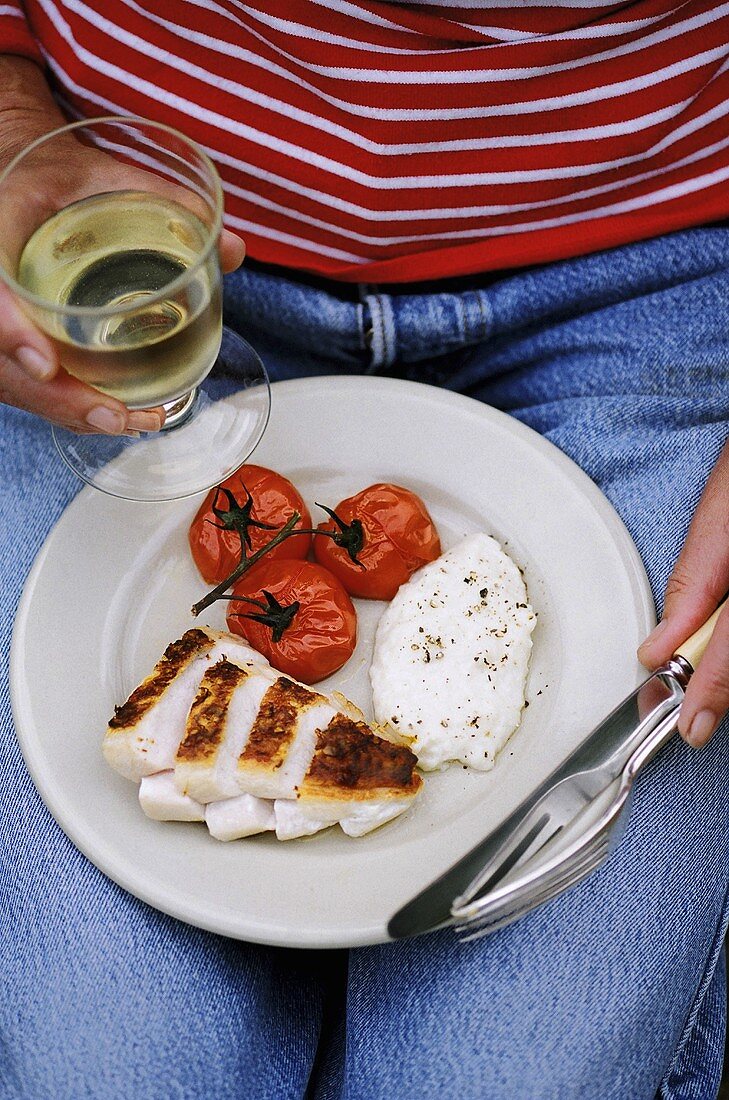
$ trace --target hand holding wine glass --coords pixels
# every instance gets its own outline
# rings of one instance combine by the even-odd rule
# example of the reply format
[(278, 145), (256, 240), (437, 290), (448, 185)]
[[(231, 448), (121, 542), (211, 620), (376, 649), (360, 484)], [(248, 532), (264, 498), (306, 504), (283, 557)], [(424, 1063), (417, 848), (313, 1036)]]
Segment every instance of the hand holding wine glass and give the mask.
[[(156, 410), (149, 416), (145, 410), (131, 411), (115, 398), (99, 392), (70, 375), (60, 366), (55, 346), (21, 309), (8, 288), (0, 281), (0, 399), (5, 403), (28, 410), (43, 418), (80, 432), (96, 431), (155, 430), (161, 418)], [(37, 66), (21, 57), (2, 57), (0, 61), (0, 171), (9, 164), (13, 156), (44, 133), (63, 126), (66, 121), (58, 109)], [(121, 165), (114, 158), (76, 143), (76, 150), (70, 149), (65, 166), (70, 175), (81, 179), (87, 174), (92, 156), (99, 179), (106, 177), (108, 191), (116, 188)], [(245, 250), (243, 243), (234, 233), (222, 230), (219, 249), (222, 272), (231, 272), (241, 264)], [(131, 188), (156, 190), (163, 183), (151, 173), (125, 166)], [(20, 194), (16, 208), (8, 207), (10, 219), (3, 228), (6, 234), (12, 226), (19, 226), (27, 196)]]
[[(151, 431), (160, 427), (163, 417), (162, 409), (130, 410), (112, 394), (104, 394), (71, 375), (60, 364), (57, 350), (52, 340), (30, 320), (6, 285), (0, 281), (0, 400), (34, 413), (54, 423), (80, 433), (93, 432), (120, 433), (126, 431)], [(65, 177), (80, 181), (95, 173), (101, 190), (114, 191), (124, 188), (134, 191), (168, 193), (171, 186), (152, 173), (121, 164), (111, 156), (74, 142), (62, 167)], [(27, 110), (13, 120), (12, 144), (0, 138), (0, 171), (13, 158), (7, 153), (18, 150), (37, 138), (49, 121), (64, 125), (59, 111), (55, 120), (44, 88), (38, 88), (37, 96), (40, 118)], [(233, 271), (242, 261), (245, 250), (243, 242), (234, 234), (223, 229), (219, 244), (219, 255), (223, 272)], [(22, 188), (17, 188), (15, 202), (7, 201), (7, 226), (20, 227), (29, 198)], [(23, 85), (27, 93), (35, 66), (20, 59), (14, 59), (10, 70), (22, 69)], [(54, 201), (49, 191), (58, 189), (59, 181), (52, 183), (39, 176), (34, 182), (34, 187), (49, 186), (48, 205)]]
[[(11, 292), (0, 281), (0, 400), (33, 413), (49, 421), (79, 433), (94, 432), (120, 433), (127, 430), (136, 431), (154, 431), (162, 424), (159, 410), (129, 410), (123, 403), (75, 378), (60, 366), (55, 346), (29, 319), (17, 304)], [(221, 265), (224, 273), (235, 269), (242, 262), (243, 242), (232, 233), (224, 231), (220, 245)]]
[[(3, 399), (46, 414), (57, 426), (53, 437), (64, 460), (86, 482), (113, 494), (139, 500), (162, 500), (193, 494), (222, 480), (248, 457), (266, 425), (270, 400), (265, 370), (250, 346), (229, 332), (222, 352), (249, 397), (233, 410), (212, 399), (203, 385), (220, 352), (222, 335), (221, 260), (230, 269), (242, 260), (243, 243), (222, 231), (222, 188), (216, 170), (202, 149), (179, 132), (148, 120), (112, 117), (71, 124), (41, 136), (19, 152), (0, 176), (0, 221), (9, 229), (0, 243), (0, 275), (12, 297), (3, 334), (7, 351), (0, 378)], [(158, 444), (149, 438), (133, 452), (115, 444), (76, 438), (62, 428), (131, 435), (163, 429)]]

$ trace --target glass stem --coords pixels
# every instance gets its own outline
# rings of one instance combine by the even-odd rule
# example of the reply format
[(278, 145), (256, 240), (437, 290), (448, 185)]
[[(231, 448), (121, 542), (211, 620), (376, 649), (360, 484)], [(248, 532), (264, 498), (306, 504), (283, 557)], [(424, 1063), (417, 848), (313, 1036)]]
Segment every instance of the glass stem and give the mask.
[(194, 411), (197, 400), (198, 392), (197, 388), (194, 388), (173, 401), (165, 403), (161, 406), (165, 409), (166, 416), (162, 431), (168, 431), (177, 428), (187, 421)]

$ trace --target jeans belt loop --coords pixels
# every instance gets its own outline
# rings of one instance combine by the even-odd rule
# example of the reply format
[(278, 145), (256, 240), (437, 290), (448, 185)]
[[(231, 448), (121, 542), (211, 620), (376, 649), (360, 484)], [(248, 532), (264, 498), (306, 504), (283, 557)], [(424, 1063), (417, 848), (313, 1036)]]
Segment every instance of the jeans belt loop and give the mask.
[(366, 319), (364, 335), (370, 351), (370, 362), (367, 373), (374, 373), (381, 369), (391, 366), (395, 361), (397, 353), (397, 342), (395, 318), (391, 299), (389, 295), (378, 293), (367, 293), (374, 288), (363, 286), (364, 294), (363, 305)]

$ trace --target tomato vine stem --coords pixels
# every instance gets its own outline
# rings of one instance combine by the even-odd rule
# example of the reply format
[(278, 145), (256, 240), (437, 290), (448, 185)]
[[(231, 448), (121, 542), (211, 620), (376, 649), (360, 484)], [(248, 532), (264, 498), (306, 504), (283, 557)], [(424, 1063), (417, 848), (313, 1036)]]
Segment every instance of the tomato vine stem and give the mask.
[(225, 594), (227, 590), (246, 572), (251, 568), (269, 551), (293, 534), (299, 534), (298, 530), (293, 530), (302, 517), (295, 510), (289, 518), (286, 523), (271, 540), (249, 557), (242, 556), (242, 560), (229, 576), (209, 592), (199, 601), (192, 606), (192, 614), (196, 617), (204, 610)]
[(248, 558), (246, 551), (251, 542), (248, 530), (252, 526), (267, 530), (275, 530), (274, 526), (253, 520), (251, 516), (252, 500), (250, 492), (244, 505), (240, 506), (231, 493), (218, 487), (228, 498), (229, 510), (217, 509), (218, 492), (214, 499), (213, 511), (221, 523), (217, 525), (208, 519), (212, 526), (220, 529), (237, 531), (241, 541), (241, 561), (229, 576), (192, 607), (192, 613), (195, 617), (219, 599), (224, 598), (227, 590), (268, 552), (292, 535), (307, 534), (332, 538), (336, 545), (345, 550), (352, 561), (362, 569), (366, 569), (365, 565), (357, 556), (364, 546), (364, 532), (362, 522), (355, 517), (348, 525), (331, 509), (315, 501), (317, 506), (327, 513), (336, 526), (336, 531), (327, 531), (318, 529), (295, 528), (301, 517), (298, 512), (293, 512), (283, 527), (264, 545)]

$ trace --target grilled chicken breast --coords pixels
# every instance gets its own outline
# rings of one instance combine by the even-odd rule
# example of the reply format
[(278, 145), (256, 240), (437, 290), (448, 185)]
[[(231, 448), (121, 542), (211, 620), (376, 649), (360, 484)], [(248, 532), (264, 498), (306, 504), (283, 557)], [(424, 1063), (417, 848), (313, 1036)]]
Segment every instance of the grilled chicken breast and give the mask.
[(205, 672), (187, 718), (184, 737), (177, 750), (175, 760), (175, 780), (180, 791), (204, 803), (232, 797), (241, 793), (236, 774), (238, 759), (248, 740), (263, 698), (272, 683), (272, 676), (253, 665), (243, 666), (223, 658)]
[(278, 799), (273, 804), (276, 836), (280, 840), (289, 840), (311, 835), (328, 828), (334, 823), (329, 820), (320, 819), (300, 808), (298, 799)]
[(259, 656), (247, 646), (230, 635), (193, 628), (169, 645), (149, 676), (134, 690), (124, 704), (117, 708), (108, 725), (103, 744), (104, 757), (113, 769), (125, 777), (134, 780), (174, 767), (177, 748), (184, 734), (186, 718), (208, 665), (224, 654), (237, 654), (244, 661)]
[(250, 836), (261, 832), (273, 830), (275, 826), (274, 805), (272, 801), (258, 798), (249, 794), (243, 794), (235, 797), (209, 803), (204, 807), (207, 826), (212, 836), (219, 840), (228, 841)]
[(317, 831), (307, 826), (317, 823), (318, 829), (338, 821), (348, 835), (359, 836), (395, 817), (407, 807), (420, 789), (422, 781), (414, 769), (415, 757), (408, 747), (394, 744), (373, 734), (367, 724), (337, 712), (325, 728), (317, 730), (316, 746), (311, 763), (299, 787), (295, 803), (289, 806), (280, 801), (276, 802), (277, 835), (282, 839), (289, 839), (296, 828), (302, 830), (295, 835)]
[(336, 712), (325, 697), (281, 675), (268, 689), (263, 697), (246, 745), (237, 762), (236, 774), (239, 790), (264, 798), (293, 798), (308, 769), (314, 753), (318, 728), (328, 723)]
[(139, 801), (144, 814), (154, 820), (185, 821), (205, 821), (205, 805), (179, 792), (174, 780), (174, 772), (169, 770), (141, 778), (139, 789)]
[(258, 654), (232, 636), (198, 628), (170, 645), (150, 675), (116, 711), (104, 739), (104, 755), (112, 767), (130, 779), (141, 779), (140, 802), (146, 815), (161, 820), (205, 820), (212, 836), (225, 841), (274, 829), (281, 840), (310, 834), (338, 822), (346, 833), (357, 837), (398, 815), (411, 804), (423, 783), (415, 770), (417, 761), (410, 749), (376, 736), (348, 701), (333, 702), (302, 684), (277, 674)]

